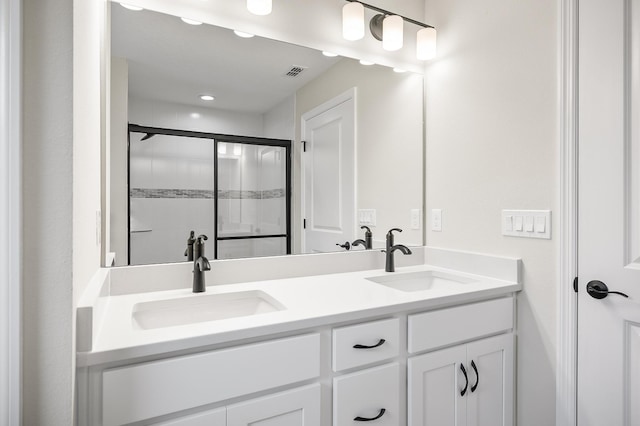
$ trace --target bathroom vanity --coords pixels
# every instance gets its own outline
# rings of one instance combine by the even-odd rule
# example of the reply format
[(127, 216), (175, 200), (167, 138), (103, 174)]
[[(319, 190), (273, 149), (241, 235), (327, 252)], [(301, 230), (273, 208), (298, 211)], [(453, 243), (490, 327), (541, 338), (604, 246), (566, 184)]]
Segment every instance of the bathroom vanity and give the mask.
[[(206, 293), (193, 294), (190, 287), (190, 263), (107, 269), (101, 271), (85, 294), (78, 309), (78, 424), (85, 425), (157, 424), (168, 425), (216, 425), (341, 426), (369, 422), (373, 425), (513, 425), (515, 314), (515, 294), (519, 289), (520, 260), (429, 248), (417, 248), (408, 266), (406, 260), (391, 274), (380, 267), (383, 256), (378, 252), (339, 254), (281, 258), (279, 262), (291, 262), (292, 268), (274, 268), (264, 280), (236, 282), (265, 259), (246, 259), (213, 263)], [(323, 268), (322, 262), (333, 265), (326, 273), (307, 276), (303, 272)]]

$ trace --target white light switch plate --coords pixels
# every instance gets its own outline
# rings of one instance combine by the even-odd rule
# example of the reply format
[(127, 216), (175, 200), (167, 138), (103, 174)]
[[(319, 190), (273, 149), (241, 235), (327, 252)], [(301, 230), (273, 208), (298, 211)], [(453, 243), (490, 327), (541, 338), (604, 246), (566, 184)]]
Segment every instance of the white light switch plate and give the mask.
[(364, 225), (369, 226), (376, 226), (376, 209), (358, 209), (358, 221), (360, 226)]
[(551, 239), (551, 210), (502, 210), (502, 235), (508, 236), (530, 238)]

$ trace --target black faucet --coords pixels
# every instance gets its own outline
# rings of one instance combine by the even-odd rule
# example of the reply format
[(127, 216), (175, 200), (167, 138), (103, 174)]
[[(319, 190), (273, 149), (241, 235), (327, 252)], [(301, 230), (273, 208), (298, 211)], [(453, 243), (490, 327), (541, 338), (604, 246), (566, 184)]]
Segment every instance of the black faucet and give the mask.
[(205, 250), (204, 241), (208, 239), (206, 235), (199, 235), (193, 245), (194, 268), (193, 271), (193, 293), (203, 292), (206, 290), (205, 281), (205, 276), (204, 272), (211, 269), (208, 259), (204, 256)]
[(187, 258), (187, 261), (193, 261), (194, 259), (193, 247), (196, 240), (195, 239), (195, 235), (194, 230), (190, 231), (190, 235), (187, 241), (187, 248), (185, 251), (184, 256), (188, 257)]
[(363, 226), (359, 227), (362, 229), (366, 229), (365, 234), (365, 239), (358, 239), (354, 241), (351, 245), (354, 247), (360, 245), (361, 245), (366, 249), (364, 250), (368, 250), (372, 249), (372, 233), (369, 227), (367, 226)]
[(394, 245), (394, 238), (393, 231), (403, 232), (401, 228), (392, 228), (386, 235), (386, 248), (387, 249), (383, 250), (386, 254), (385, 272), (395, 272), (394, 260), (394, 256), (393, 254), (396, 250), (400, 250), (404, 255), (412, 254), (411, 250), (402, 244)]

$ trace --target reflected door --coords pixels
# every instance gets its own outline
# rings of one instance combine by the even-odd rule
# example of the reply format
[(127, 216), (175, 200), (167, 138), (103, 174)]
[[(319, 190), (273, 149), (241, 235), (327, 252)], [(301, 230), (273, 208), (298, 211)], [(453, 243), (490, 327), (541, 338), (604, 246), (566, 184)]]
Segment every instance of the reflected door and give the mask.
[(304, 187), (303, 196), (304, 214), (303, 253), (336, 251), (336, 244), (353, 241), (355, 234), (355, 146), (354, 101), (352, 97), (342, 103), (327, 106), (325, 110), (314, 114), (305, 114), (303, 118), (305, 149), (303, 153), (304, 173)]
[(281, 145), (267, 145), (254, 142), (226, 142), (222, 140), (216, 140), (217, 205), (216, 248), (216, 259), (223, 259), (282, 255), (291, 253), (290, 240), (290, 220), (289, 216), (290, 202), (288, 146)]

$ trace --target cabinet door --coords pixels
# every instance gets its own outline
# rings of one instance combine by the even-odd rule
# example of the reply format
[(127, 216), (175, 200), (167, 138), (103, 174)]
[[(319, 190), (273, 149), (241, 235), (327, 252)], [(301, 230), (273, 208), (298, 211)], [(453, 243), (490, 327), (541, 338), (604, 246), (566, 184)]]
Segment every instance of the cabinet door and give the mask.
[(464, 426), (466, 421), (466, 402), (461, 393), (467, 383), (460, 366), (465, 363), (467, 355), (465, 344), (415, 357), (408, 359), (408, 426)]
[(396, 426), (400, 424), (401, 415), (400, 410), (400, 367), (398, 363), (393, 363), (334, 378), (333, 394), (334, 398), (334, 417), (333, 426), (351, 426), (359, 424), (370, 424), (365, 422), (371, 420), (373, 425), (380, 426)]
[(467, 426), (512, 426), (514, 422), (513, 417), (514, 373), (513, 334), (506, 334), (474, 342), (467, 344), (467, 369), (469, 370), (470, 392), (467, 399)]
[(227, 411), (227, 426), (320, 426), (320, 415), (321, 393), (319, 384), (312, 385), (283, 392), (228, 406)]

